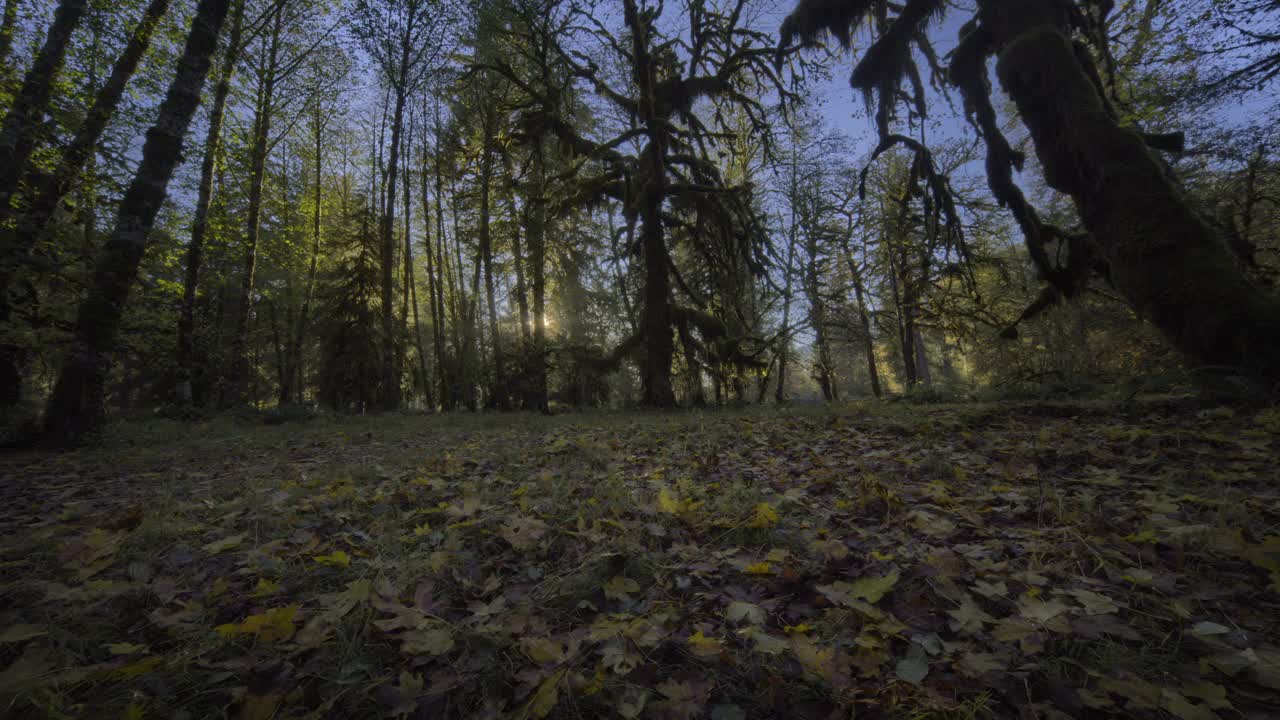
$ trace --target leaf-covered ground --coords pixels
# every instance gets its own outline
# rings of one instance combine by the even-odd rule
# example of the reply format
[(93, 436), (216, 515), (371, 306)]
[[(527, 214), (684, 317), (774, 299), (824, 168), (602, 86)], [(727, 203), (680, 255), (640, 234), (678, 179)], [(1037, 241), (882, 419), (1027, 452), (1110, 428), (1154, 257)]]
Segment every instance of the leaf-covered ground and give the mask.
[(327, 419), (281, 426), (148, 424), (119, 429), (104, 450), (0, 458), (0, 714), (6, 717), (161, 718), (422, 717), (688, 718), (1277, 717), (1280, 690), (1280, 412), (1236, 413), (1165, 407), (867, 406), (806, 413)]

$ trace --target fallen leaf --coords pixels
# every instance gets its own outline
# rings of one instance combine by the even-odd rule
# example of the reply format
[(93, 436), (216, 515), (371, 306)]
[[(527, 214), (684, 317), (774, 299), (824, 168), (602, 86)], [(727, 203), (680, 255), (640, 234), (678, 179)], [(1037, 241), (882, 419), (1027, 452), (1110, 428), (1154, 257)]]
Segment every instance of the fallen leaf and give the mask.
[(217, 554), (240, 547), (247, 535), (242, 533), (240, 534), (231, 535), (204, 545), (202, 549), (211, 554)]
[(333, 567), (345, 568), (349, 566), (351, 562), (351, 557), (344, 550), (338, 550), (330, 554), (313, 556), (313, 560), (322, 565)]
[(746, 527), (753, 528), (765, 529), (775, 527), (779, 521), (779, 514), (767, 503), (760, 503), (755, 506), (754, 514), (748, 522)]
[(262, 614), (250, 615), (240, 623), (225, 624), (217, 627), (217, 632), (224, 637), (230, 638), (243, 634), (253, 634), (259, 641), (270, 642), (291, 639), (295, 632), (294, 621), (299, 609), (297, 603), (284, 607), (271, 609)]
[(47, 634), (47, 632), (38, 626), (26, 624), (18, 624), (7, 627), (3, 632), (0, 632), (0, 643), (15, 643), (20, 642)]
[(524, 653), (533, 660), (541, 664), (556, 663), (561, 662), (565, 656), (565, 650), (562, 644), (547, 638), (531, 638), (527, 637), (520, 640), (520, 646)]
[(724, 649), (723, 643), (719, 639), (706, 637), (700, 629), (693, 635), (688, 638), (687, 642), (693, 654), (700, 657), (710, 657), (719, 655)]
[(525, 710), (530, 717), (537, 718), (544, 718), (548, 716), (559, 701), (559, 686), (568, 669), (561, 669), (542, 681), (536, 690), (526, 703)]
[(603, 585), (604, 594), (607, 598), (619, 601), (628, 601), (631, 594), (640, 591), (639, 583), (630, 578), (620, 576), (616, 576)]
[(746, 622), (753, 625), (759, 625), (764, 623), (766, 616), (764, 609), (754, 604), (741, 601), (736, 601), (731, 603), (726, 609), (725, 616), (728, 621), (734, 623)]
[(925, 651), (920, 645), (913, 643), (907, 656), (897, 662), (895, 666), (895, 676), (900, 679), (913, 685), (919, 685), (928, 674), (929, 668)]

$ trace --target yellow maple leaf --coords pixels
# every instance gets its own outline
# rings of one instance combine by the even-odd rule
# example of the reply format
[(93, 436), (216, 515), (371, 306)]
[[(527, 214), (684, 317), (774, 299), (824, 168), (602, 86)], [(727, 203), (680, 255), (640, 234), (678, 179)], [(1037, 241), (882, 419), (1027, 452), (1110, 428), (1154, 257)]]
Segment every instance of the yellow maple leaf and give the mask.
[(549, 638), (533, 638), (527, 637), (521, 639), (520, 644), (521, 648), (530, 659), (543, 664), (563, 661), (565, 654), (565, 650), (562, 644)]
[(779, 521), (779, 514), (767, 503), (758, 503), (755, 508), (754, 515), (746, 525), (751, 528), (760, 528), (765, 529), (775, 527)]
[(351, 562), (351, 557), (344, 551), (338, 550), (328, 555), (317, 555), (312, 557), (316, 562), (322, 565), (345, 568), (349, 566)]
[(769, 575), (773, 574), (771, 567), (771, 563), (765, 562), (759, 562), (755, 563), (751, 563), (744, 568), (744, 572), (750, 575)]
[(716, 638), (709, 638), (705, 636), (703, 632), (700, 630), (688, 638), (687, 642), (694, 654), (701, 657), (706, 657), (719, 655), (724, 649), (722, 642)]
[(254, 590), (251, 592), (251, 596), (259, 598), (265, 597), (281, 592), (281, 586), (279, 582), (272, 581), (265, 578), (259, 578)]
[(545, 718), (551, 713), (559, 699), (558, 687), (561, 681), (567, 673), (567, 669), (561, 669), (544, 680), (530, 698), (526, 705), (526, 710), (529, 715), (535, 718)]
[(833, 648), (822, 648), (805, 635), (792, 635), (790, 639), (791, 648), (796, 658), (805, 670), (815, 676), (822, 678), (835, 686), (836, 674), (834, 664), (835, 654)]
[(229, 638), (242, 634), (251, 634), (263, 642), (271, 642), (279, 640), (287, 640), (293, 637), (295, 630), (294, 621), (300, 605), (292, 604), (281, 608), (273, 608), (262, 614), (251, 615), (239, 624), (232, 623), (219, 626), (215, 629), (221, 636)]
[(681, 504), (674, 494), (668, 488), (662, 488), (659, 492), (657, 503), (660, 511), (669, 514), (678, 514), (681, 509)]

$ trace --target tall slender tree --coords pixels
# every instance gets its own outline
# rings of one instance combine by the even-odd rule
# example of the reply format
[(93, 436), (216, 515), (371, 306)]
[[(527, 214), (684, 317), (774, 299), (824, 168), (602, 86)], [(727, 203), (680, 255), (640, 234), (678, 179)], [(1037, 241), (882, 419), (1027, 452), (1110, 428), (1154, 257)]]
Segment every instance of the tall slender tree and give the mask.
[(104, 417), (104, 390), (121, 317), (156, 217), (167, 195), (168, 183), (182, 155), (185, 134), (196, 110), (231, 0), (200, 0), (173, 78), (142, 149), (141, 162), (121, 202), (114, 228), (99, 255), (87, 298), (80, 304), (72, 342), (45, 411), (43, 441), (58, 446), (83, 440), (100, 428)]
[(177, 365), (175, 399), (180, 405), (190, 405), (193, 400), (193, 377), (195, 369), (195, 310), (206, 239), (209, 229), (209, 218), (213, 195), (215, 170), (222, 147), (222, 129), (233, 78), (242, 49), (244, 16), (247, 0), (236, 0), (229, 37), (221, 58), (203, 146), (203, 154), (190, 234), (185, 253), (183, 291), (177, 326)]
[[(0, 243), (5, 249), (5, 260), (0, 262), (0, 288), (9, 288), (19, 267), (25, 263), (62, 200), (97, 152), (101, 136), (114, 114), (127, 86), (148, 48), (155, 30), (168, 8), (170, 0), (151, 0), (117, 60), (105, 84), (99, 89), (84, 119), (51, 172), (40, 173), (28, 168), (24, 184), (25, 207), (12, 226), (0, 226)], [(22, 377), (27, 351), (10, 343), (0, 343), (0, 376), (9, 382), (10, 391), (0, 392), (0, 408), (12, 407), (18, 402), (24, 383)], [(8, 290), (0, 292), (0, 323), (8, 323), (12, 316)]]
[(386, 192), (382, 208), (382, 314), (383, 336), (381, 384), (383, 410), (394, 410), (400, 406), (400, 380), (395, 374), (396, 356), (393, 309), (395, 254), (395, 211), (402, 139), (407, 101), (411, 93), (420, 86), (427, 73), (436, 63), (445, 50), (444, 29), (449, 18), (446, 6), (438, 0), (356, 0), (352, 17), (356, 33), (377, 67), (380, 78), (390, 89), (394, 103), (391, 118), (391, 134), (386, 167)]

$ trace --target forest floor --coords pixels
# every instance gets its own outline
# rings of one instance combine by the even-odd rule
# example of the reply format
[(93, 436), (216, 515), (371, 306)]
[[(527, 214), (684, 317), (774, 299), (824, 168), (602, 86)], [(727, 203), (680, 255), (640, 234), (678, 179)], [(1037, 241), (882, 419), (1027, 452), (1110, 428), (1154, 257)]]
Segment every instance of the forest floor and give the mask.
[(0, 459), (0, 710), (4, 717), (135, 718), (544, 718), (1077, 718), (1081, 717), (1276, 718), (1280, 696), (1280, 411), (1207, 410), (1155, 403), (1130, 405), (954, 405), (856, 404), (836, 409), (658, 414), (325, 418), (268, 427), (223, 419), (188, 425), (158, 421), (116, 427), (103, 448), (60, 454), (20, 454)]

